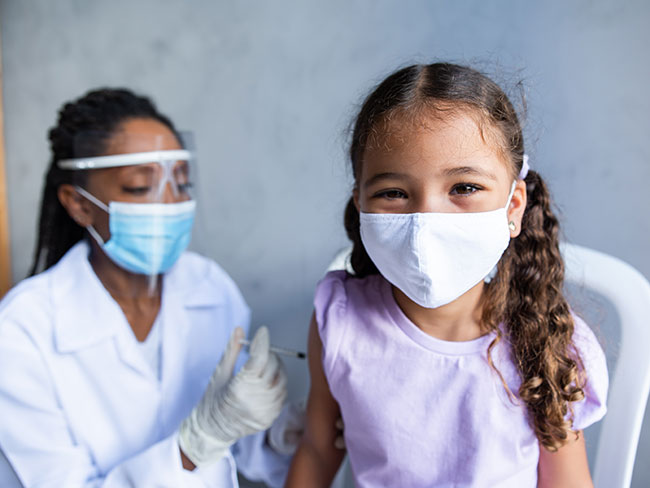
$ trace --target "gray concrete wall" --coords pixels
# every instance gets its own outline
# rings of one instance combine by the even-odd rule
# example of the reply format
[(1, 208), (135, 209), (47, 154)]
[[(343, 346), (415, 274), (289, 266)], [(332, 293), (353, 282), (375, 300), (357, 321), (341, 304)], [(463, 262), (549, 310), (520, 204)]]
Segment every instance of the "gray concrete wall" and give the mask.
[[(33, 248), (41, 184), (48, 157), (46, 130), (54, 123), (59, 105), (93, 87), (124, 85), (151, 95), (181, 128), (195, 130), (200, 166), (199, 188), (203, 206), (195, 247), (222, 264), (238, 283), (254, 312), (254, 325), (269, 324), (276, 342), (292, 347), (304, 347), (313, 288), (334, 253), (346, 243), (340, 217), (351, 186), (345, 160), (345, 129), (362, 97), (372, 85), (397, 66), (439, 59), (476, 63), (509, 84), (523, 77), (527, 87), (529, 108), (527, 128), (531, 164), (547, 178), (559, 206), (568, 240), (621, 257), (650, 278), (650, 194), (645, 185), (649, 181), (650, 73), (650, 3), (584, 0), (540, 2), (348, 1), (158, 1), (0, 0), (11, 239), (15, 281), (26, 275)], [(289, 361), (292, 397), (304, 395), (308, 382), (305, 364)], [(650, 485), (650, 464), (637, 462), (634, 487)], [(650, 456), (650, 421), (646, 420), (638, 459)]]

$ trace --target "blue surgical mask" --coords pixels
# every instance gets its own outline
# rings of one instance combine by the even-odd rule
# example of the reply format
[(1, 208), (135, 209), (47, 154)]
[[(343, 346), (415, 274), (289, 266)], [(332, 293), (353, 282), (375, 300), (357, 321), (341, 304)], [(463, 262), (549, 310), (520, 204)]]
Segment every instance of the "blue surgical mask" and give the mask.
[(111, 201), (108, 206), (86, 191), (81, 188), (76, 188), (79, 193), (104, 210), (109, 213), (109, 222), (110, 238), (106, 243), (91, 225), (86, 228), (90, 234), (98, 243), (109, 258), (122, 268), (137, 274), (154, 275), (163, 273), (170, 269), (189, 245), (195, 212), (196, 202), (192, 200), (176, 203), (132, 203)]

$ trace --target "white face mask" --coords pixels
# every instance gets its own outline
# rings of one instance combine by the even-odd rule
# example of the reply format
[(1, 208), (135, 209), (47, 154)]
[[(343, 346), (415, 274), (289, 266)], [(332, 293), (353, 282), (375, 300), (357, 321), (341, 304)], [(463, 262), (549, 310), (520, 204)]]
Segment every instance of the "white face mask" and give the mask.
[(509, 243), (510, 235), (508, 224), (507, 211), (515, 186), (514, 181), (506, 207), (491, 211), (474, 213), (440, 213), (378, 214), (360, 212), (360, 227), (361, 239), (368, 254), (383, 276), (416, 303), (427, 308), (436, 308), (451, 302), (469, 290), (486, 277), (498, 262)]

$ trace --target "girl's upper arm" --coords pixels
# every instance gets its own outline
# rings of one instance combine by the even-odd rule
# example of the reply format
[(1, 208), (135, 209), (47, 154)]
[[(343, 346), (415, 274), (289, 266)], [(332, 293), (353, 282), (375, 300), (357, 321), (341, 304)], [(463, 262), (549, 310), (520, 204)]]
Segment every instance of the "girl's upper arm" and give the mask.
[(341, 450), (335, 447), (335, 440), (339, 433), (336, 427), (336, 422), (340, 416), (340, 412), (338, 404), (332, 395), (323, 370), (322, 359), (322, 346), (315, 318), (313, 315), (310, 324), (308, 344), (308, 356), (311, 384), (307, 407), (306, 440), (322, 454), (334, 461), (340, 463), (342, 456)]
[(305, 432), (298, 450), (294, 458), (286, 486), (329, 486), (337, 471), (346, 452), (335, 447), (335, 441), (339, 433), (336, 427), (336, 423), (340, 415), (338, 404), (331, 394), (322, 364), (322, 345), (319, 335), (315, 316), (312, 316), (309, 332), (308, 347), (308, 358), (311, 383), (307, 404)]
[(538, 468), (538, 488), (562, 488), (566, 487), (577, 488), (594, 488), (589, 471), (583, 432), (579, 430), (577, 439), (571, 437), (569, 442), (555, 452), (552, 452), (540, 445), (540, 454)]

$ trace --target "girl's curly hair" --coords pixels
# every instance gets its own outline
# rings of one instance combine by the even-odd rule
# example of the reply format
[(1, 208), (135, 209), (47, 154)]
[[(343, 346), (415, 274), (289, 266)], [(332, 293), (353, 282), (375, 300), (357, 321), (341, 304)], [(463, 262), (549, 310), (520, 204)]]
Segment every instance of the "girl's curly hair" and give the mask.
[[(564, 265), (559, 248), (559, 223), (552, 211), (548, 189), (538, 172), (529, 171), (526, 180), (527, 202), (520, 235), (512, 240), (498, 263), (496, 276), (485, 286), (481, 324), (486, 332), (494, 331), (495, 337), (487, 351), (488, 360), (512, 398), (512, 393), (492, 361), (491, 351), (504, 338), (511, 346), (511, 354), (521, 378), (518, 396), (526, 405), (531, 424), (541, 444), (551, 451), (564, 445), (572, 432), (572, 403), (584, 398), (584, 380), (580, 356), (572, 341), (574, 323), (569, 306), (563, 295)], [(447, 63), (436, 63), (428, 65), (414, 65), (398, 70), (380, 83), (364, 102), (355, 122), (349, 151), (354, 177), (358, 178), (365, 148), (389, 127), (387, 121), (397, 112), (412, 119), (452, 111), (469, 111), (479, 119), (481, 132), (497, 142), (505, 160), (510, 161), (510, 169), (513, 180), (522, 168), (524, 152), (523, 132), (516, 111), (504, 91), (488, 77), (471, 68)], [(345, 228), (353, 244), (351, 265), (357, 277), (380, 273), (366, 252), (361, 240), (358, 212), (351, 197), (345, 209)]]

